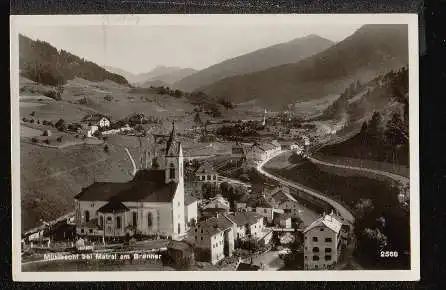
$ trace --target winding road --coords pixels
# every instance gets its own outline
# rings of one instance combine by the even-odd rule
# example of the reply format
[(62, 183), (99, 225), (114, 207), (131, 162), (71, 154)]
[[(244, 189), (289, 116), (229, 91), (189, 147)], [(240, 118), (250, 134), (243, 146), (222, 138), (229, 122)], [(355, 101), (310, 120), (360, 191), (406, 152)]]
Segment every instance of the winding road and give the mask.
[(271, 174), (265, 171), (263, 167), (268, 161), (277, 156), (285, 152), (287, 150), (282, 150), (280, 153), (262, 162), (258, 165), (256, 169), (262, 174), (269, 178), (274, 180), (288, 187), (296, 189), (304, 192), (308, 194), (326, 202), (336, 210), (339, 214), (344, 219), (351, 224), (353, 224), (355, 219), (352, 213), (340, 203), (314, 190), (308, 188), (298, 183), (286, 180), (280, 177)]

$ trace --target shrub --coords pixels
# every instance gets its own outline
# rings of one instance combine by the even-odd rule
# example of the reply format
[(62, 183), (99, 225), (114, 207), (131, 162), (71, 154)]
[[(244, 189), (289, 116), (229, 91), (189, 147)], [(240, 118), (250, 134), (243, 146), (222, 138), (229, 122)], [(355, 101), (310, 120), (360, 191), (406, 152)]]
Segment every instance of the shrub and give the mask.
[(55, 100), (60, 100), (62, 99), (61, 97), (61, 93), (59, 92), (53, 91), (49, 91), (43, 94), (46, 95), (44, 96), (51, 98)]
[(24, 118), (22, 118), (23, 123), (24, 122), (28, 122), (28, 119)]
[(57, 139), (57, 142), (61, 143), (63, 138), (63, 136), (59, 136)]
[(104, 152), (108, 153), (109, 152), (109, 148), (108, 145), (105, 145), (104, 148)]
[(59, 119), (61, 120), (57, 121), (55, 125), (54, 125), (56, 129), (60, 130), (58, 131), (63, 131), (65, 128), (65, 121), (63, 119)]
[(30, 112), (30, 116), (35, 116), (35, 112), (34, 110), (31, 114)]
[(103, 98), (108, 101), (109, 101), (109, 102), (113, 100), (113, 97), (111, 95), (107, 95)]
[(76, 133), (75, 138), (79, 138), (79, 135), (77, 134)]
[(35, 137), (34, 137), (30, 140), (34, 143), (37, 143), (38, 141), (39, 140)]
[(43, 141), (45, 142), (43, 143), (50, 144), (50, 140), (48, 139), (47, 139)]
[(31, 119), (30, 122), (33, 123), (34, 123), (34, 119)]
[(107, 136), (103, 136), (102, 140), (103, 138), (103, 141), (107, 141), (108, 139), (108, 137)]

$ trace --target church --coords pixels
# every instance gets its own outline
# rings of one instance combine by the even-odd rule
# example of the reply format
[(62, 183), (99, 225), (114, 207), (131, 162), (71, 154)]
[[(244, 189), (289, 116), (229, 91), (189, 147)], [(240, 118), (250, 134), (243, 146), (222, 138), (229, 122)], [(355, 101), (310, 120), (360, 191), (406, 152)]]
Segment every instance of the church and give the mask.
[[(152, 156), (145, 156), (150, 160), (144, 168), (137, 171), (133, 179), (125, 183), (107, 182), (96, 182), (85, 188), (74, 197), (75, 209), (76, 231), (79, 236), (102, 237), (106, 239), (136, 235), (162, 235), (178, 239), (184, 235), (186, 229), (184, 197), (183, 156), (181, 143), (176, 140), (174, 124), (171, 132), (154, 152)], [(153, 142), (158, 146), (157, 142)]]

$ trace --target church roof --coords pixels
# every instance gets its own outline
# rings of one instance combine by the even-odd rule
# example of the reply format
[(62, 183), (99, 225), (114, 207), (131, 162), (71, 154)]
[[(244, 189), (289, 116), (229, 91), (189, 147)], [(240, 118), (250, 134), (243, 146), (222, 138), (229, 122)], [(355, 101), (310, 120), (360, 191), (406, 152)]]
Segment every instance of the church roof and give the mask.
[(81, 192), (73, 198), (83, 201), (104, 201), (108, 200), (122, 191), (126, 189), (131, 188), (132, 184), (130, 183), (103, 182), (96, 182), (85, 188), (83, 188)]
[(115, 213), (129, 211), (129, 210), (125, 205), (118, 201), (112, 200), (100, 208), (99, 207), (98, 212), (107, 213)]
[(83, 190), (82, 192), (75, 196), (75, 199), (83, 201), (115, 201), (124, 202), (129, 201), (152, 202), (170, 202), (174, 197), (178, 184), (174, 182), (165, 183), (165, 174), (164, 170), (147, 169), (138, 171), (133, 180), (125, 183), (103, 182), (96, 182)]

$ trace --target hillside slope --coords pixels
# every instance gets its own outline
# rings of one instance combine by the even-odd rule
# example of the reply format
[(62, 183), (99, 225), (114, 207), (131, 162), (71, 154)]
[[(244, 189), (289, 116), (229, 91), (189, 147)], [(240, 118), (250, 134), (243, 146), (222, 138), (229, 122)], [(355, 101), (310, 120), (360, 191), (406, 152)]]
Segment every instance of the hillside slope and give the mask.
[(408, 64), (408, 36), (407, 25), (374, 25), (365, 25), (344, 40), (319, 53), (294, 64), (283, 65), (258, 72), (226, 78), (202, 89), (209, 94), (230, 97), (235, 103), (256, 99), (272, 107), (276, 107), (298, 101), (308, 100), (320, 98), (329, 94), (340, 93), (353, 78), (360, 81), (372, 79), (378, 73), (403, 66)]
[(69, 80), (79, 77), (93, 82), (109, 80), (122, 85), (129, 86), (128, 82), (123, 76), (112, 73), (92, 62), (79, 57), (64, 50), (59, 50), (46, 42), (38, 40), (35, 41), (23, 35), (19, 35), (19, 66), (21, 75), (31, 80), (42, 84), (56, 86), (64, 85)]
[(229, 59), (202, 70), (185, 78), (174, 84), (174, 87), (188, 91), (191, 91), (211, 84), (217, 81), (227, 77), (244, 74), (264, 70), (272, 67), (290, 63), (295, 63), (307, 57), (322, 51), (334, 44), (332, 41), (315, 35), (311, 35), (304, 37), (295, 39), (289, 42), (279, 44), (257, 50), (253, 52)]

